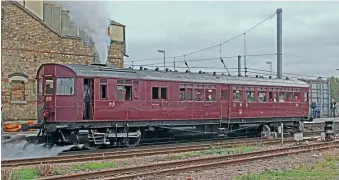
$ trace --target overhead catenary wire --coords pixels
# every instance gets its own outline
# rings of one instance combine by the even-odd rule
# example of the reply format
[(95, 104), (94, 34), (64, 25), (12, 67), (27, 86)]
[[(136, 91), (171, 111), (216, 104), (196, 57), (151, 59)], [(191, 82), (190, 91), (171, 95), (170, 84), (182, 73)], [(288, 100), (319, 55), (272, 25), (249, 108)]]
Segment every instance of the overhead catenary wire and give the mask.
[[(217, 70), (222, 70), (225, 68), (219, 67), (209, 67), (197, 66), (193, 66), (189, 68), (192, 69), (201, 69), (206, 73), (211, 73), (215, 72), (218, 73), (223, 74), (226, 72), (224, 71), (219, 71)], [(250, 73), (253, 75), (264, 75), (271, 76), (271, 71), (259, 69), (252, 68), (248, 68), (248, 73)], [(306, 77), (311, 78), (317, 78), (320, 76), (315, 76), (302, 74), (290, 73), (283, 73), (286, 75), (283, 77), (296, 78)], [(231, 71), (229, 72), (236, 72), (238, 68), (231, 67), (233, 68), (227, 68)], [(185, 69), (188, 67), (182, 66), (178, 66), (176, 68), (181, 69)], [(148, 66), (143, 66), (146, 67), (155, 67), (151, 65), (150, 65)], [(241, 68), (242, 72), (244, 72), (244, 69), (246, 68)], [(207, 71), (209, 70), (215, 70), (213, 71)], [(275, 73), (277, 72), (272, 72)], [(206, 70), (203, 70), (204, 69)]]
[[(266, 72), (270, 74), (271, 71), (259, 69), (252, 68), (248, 68), (249, 71), (250, 69), (253, 74), (253, 72), (257, 73)], [(286, 75), (297, 76), (301, 77), (299, 76), (309, 77), (313, 77), (311, 78), (315, 77), (319, 77), (317, 76), (307, 75), (292, 73), (283, 73)], [(273, 71), (271, 72), (275, 73), (277, 72)]]
[(231, 75), (230, 72), (227, 67), (222, 57), (222, 44), (220, 44), (220, 59), (224, 67), (228, 74), (229, 75)]
[[(186, 59), (179, 61), (175, 61), (176, 63), (183, 62), (187, 62), (202, 61), (219, 60), (220, 60), (220, 57), (210, 57), (208, 58), (191, 59), (186, 60)], [(271, 53), (267, 54), (256, 54), (246, 55), (249, 57), (267, 56), (275, 56), (278, 54), (274, 53)], [(134, 66), (139, 66), (156, 65), (163, 65), (163, 63), (149, 63), (147, 64), (134, 64)], [(237, 58), (238, 56), (239, 55), (236, 55), (232, 56), (223, 56), (222, 59)], [(170, 62), (166, 62), (166, 64), (168, 63), (172, 63)], [(128, 64), (129, 63), (125, 64), (128, 65)]]
[[(276, 12), (275, 12), (263, 20), (253, 26), (244, 32), (229, 39), (223, 42), (216, 45), (215, 45), (198, 50), (193, 52), (181, 55), (168, 57), (165, 59), (172, 58), (176, 57), (176, 58), (180, 57), (184, 57), (201, 52), (207, 50), (214, 48), (219, 46), (230, 42), (248, 33), (254, 29), (268, 20), (272, 19), (276, 14)], [(150, 61), (162, 59), (164, 58), (148, 58), (150, 59), (146, 59), (132, 60), (135, 61)], [(131, 59), (130, 61), (132, 61)], [(128, 60), (127, 62), (129, 62)]]

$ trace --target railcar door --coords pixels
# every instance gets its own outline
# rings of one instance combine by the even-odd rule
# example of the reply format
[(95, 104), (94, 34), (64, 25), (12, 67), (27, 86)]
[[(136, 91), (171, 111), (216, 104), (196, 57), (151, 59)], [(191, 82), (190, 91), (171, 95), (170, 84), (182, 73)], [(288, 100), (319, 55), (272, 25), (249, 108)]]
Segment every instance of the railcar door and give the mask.
[(294, 107), (295, 109), (293, 98), (293, 89), (287, 89), (286, 98), (287, 106), (287, 110), (288, 108), (286, 116), (289, 117), (295, 116), (294, 115)]
[(55, 94), (55, 86), (56, 88), (55, 78), (51, 75), (45, 75), (43, 79), (43, 97), (42, 95), (43, 101), (43, 106), (41, 110), (46, 110), (47, 113), (48, 111), (48, 116), (46, 113), (45, 116), (49, 118), (47, 118), (49, 122), (54, 121), (55, 121), (55, 101), (56, 103)]
[(230, 95), (229, 91), (229, 87), (227, 86), (221, 86), (221, 94), (220, 92), (221, 96), (221, 117), (224, 119), (228, 119), (229, 117), (229, 102), (230, 98), (229, 93)]
[(233, 86), (232, 89), (232, 102), (231, 106), (230, 117), (236, 119), (241, 119), (243, 117), (243, 113), (244, 97), (244, 87), (240, 86)]
[(256, 88), (254, 87), (246, 87), (245, 90), (245, 102), (242, 109), (243, 117), (246, 118), (255, 117), (255, 113), (251, 113), (256, 111), (256, 107), (257, 105), (255, 96)]
[(302, 116), (302, 111), (303, 111), (302, 107), (301, 98), (301, 90), (299, 89), (294, 89), (293, 99), (294, 103), (294, 108), (292, 108), (293, 114), (296, 117)]
[(94, 80), (92, 79), (84, 79), (83, 87), (84, 91), (83, 102), (84, 100), (83, 109), (83, 120), (88, 120), (93, 119), (94, 107), (93, 108), (94, 100)]
[(269, 95), (269, 101), (272, 105), (271, 112), (271, 117), (275, 117), (277, 116), (276, 111), (278, 107), (279, 103), (278, 105), (278, 89), (276, 88), (270, 88)]

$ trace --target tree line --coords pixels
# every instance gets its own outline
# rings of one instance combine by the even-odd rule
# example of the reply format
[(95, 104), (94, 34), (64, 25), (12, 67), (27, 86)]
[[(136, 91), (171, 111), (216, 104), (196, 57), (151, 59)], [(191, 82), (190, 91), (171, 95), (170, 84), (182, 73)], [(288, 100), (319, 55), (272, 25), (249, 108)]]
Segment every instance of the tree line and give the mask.
[(330, 91), (332, 99), (335, 99), (337, 103), (338, 101), (339, 103), (339, 78), (337, 77), (336, 77), (333, 76), (329, 78), (330, 84)]

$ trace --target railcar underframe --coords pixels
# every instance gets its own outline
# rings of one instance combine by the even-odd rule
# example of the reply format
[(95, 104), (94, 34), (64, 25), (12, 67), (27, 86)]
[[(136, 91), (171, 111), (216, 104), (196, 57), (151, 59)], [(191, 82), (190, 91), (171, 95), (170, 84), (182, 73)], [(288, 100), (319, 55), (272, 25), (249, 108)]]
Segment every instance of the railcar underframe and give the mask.
[(304, 127), (303, 122), (308, 120), (308, 117), (302, 118), (296, 117), (294, 118), (283, 118), (261, 119), (257, 118), (249, 119), (234, 119), (230, 120), (226, 119), (202, 120), (184, 120), (139, 121), (127, 122), (127, 121), (93, 122), (79, 122), (47, 123), (43, 126), (35, 127), (41, 129), (41, 132), (38, 137), (31, 137), (30, 141), (34, 141), (37, 143), (43, 143), (64, 145), (71, 144), (85, 144), (86, 146), (95, 147), (105, 146), (109, 147), (124, 146), (133, 147), (138, 145), (143, 140), (153, 140), (171, 138), (182, 135), (204, 135), (210, 137), (216, 137), (225, 136), (223, 137), (233, 136), (237, 134), (249, 134), (253, 136), (259, 136), (265, 132), (277, 132), (281, 122), (284, 124), (284, 133), (293, 133), (302, 132)]

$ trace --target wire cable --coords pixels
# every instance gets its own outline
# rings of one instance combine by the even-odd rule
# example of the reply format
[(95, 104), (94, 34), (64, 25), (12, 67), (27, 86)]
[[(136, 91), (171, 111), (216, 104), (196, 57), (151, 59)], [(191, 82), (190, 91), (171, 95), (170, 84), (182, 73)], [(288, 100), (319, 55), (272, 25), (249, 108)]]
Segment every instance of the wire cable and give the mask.
[[(220, 57), (211, 57), (209, 58), (193, 59), (177, 61), (174, 62), (178, 63), (183, 62), (185, 63), (186, 62), (203, 61), (216, 60), (220, 60)], [(248, 55), (246, 56), (251, 57), (268, 56), (275, 56), (278, 54), (274, 53), (270, 53), (268, 54), (256, 54)], [(134, 66), (140, 66), (157, 65), (163, 65), (163, 63), (151, 63), (149, 64), (134, 64)], [(238, 58), (238, 55), (234, 55), (236, 56), (227, 56), (221, 57), (223, 59)], [(172, 62), (166, 62), (166, 64), (170, 63)], [(125, 63), (126, 65), (130, 63)]]
[[(202, 49), (189, 53), (177, 56), (167, 57), (166, 59), (168, 58), (189, 56), (190, 55), (194, 54), (207, 50), (211, 49), (230, 42), (248, 33), (254, 29), (268, 20), (272, 19), (276, 14), (276, 12), (266, 18), (260, 22), (256, 24), (244, 32), (225, 41), (216, 45), (215, 45)], [(152, 59), (148, 59), (132, 60), (135, 61), (146, 61), (155, 60), (164, 59), (162, 58), (150, 58)]]

